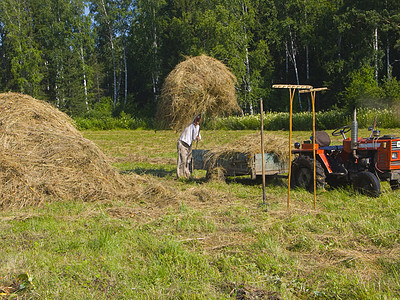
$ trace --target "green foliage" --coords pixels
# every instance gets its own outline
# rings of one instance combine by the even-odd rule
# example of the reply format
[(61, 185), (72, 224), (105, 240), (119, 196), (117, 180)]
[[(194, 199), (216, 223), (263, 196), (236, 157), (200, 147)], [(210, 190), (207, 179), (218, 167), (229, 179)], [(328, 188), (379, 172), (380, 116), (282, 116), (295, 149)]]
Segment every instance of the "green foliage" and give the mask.
[(391, 107), (395, 108), (399, 107), (400, 103), (400, 82), (394, 78), (384, 78), (382, 86), (383, 92), (385, 96), (384, 102), (388, 104)]
[[(377, 126), (381, 128), (395, 128), (400, 127), (400, 119), (396, 111), (386, 109), (365, 108), (357, 110), (357, 120), (360, 128), (367, 128), (372, 125), (376, 117), (377, 120)], [(259, 130), (261, 125), (260, 114), (254, 115), (246, 115), (242, 117), (234, 116), (219, 118), (208, 122), (203, 125), (207, 129), (242, 130)], [(329, 111), (316, 113), (316, 130), (332, 130), (345, 125), (349, 125), (352, 121), (353, 115), (343, 110), (333, 110)], [(276, 113), (270, 112), (264, 114), (264, 129), (269, 130), (289, 130), (289, 113)], [(293, 113), (293, 130), (301, 131), (308, 130), (312, 130), (312, 113), (305, 112)]]
[(92, 109), (87, 113), (87, 117), (90, 118), (108, 118), (112, 117), (113, 109), (113, 100), (109, 97), (102, 97), (99, 102), (95, 103)]
[(138, 129), (142, 129), (152, 127), (147, 124), (152, 122), (141, 119), (137, 119), (132, 117), (128, 114), (122, 112), (120, 116), (116, 118), (114, 117), (86, 118), (78, 117), (74, 119), (76, 126), (81, 130), (101, 130), (124, 129), (132, 129), (130, 130)]
[(359, 70), (353, 72), (349, 74), (350, 82), (346, 88), (344, 94), (346, 101), (346, 106), (349, 112), (355, 108), (368, 107), (376, 107), (379, 105), (381, 109), (384, 104), (379, 101), (382, 97), (382, 91), (374, 78), (374, 71), (372, 67), (365, 67)]
[[(400, 91), (399, 76), (399, 37), (398, 18), (400, 11), (400, 1), (297, 1), (251, 0), (233, 1), (223, 0), (209, 1), (205, 0), (187, 1), (143, 0), (131, 1), (91, 0), (87, 1), (75, 0), (1, 0), (0, 8), (0, 90), (22, 92), (50, 102), (74, 117), (82, 117), (105, 96), (112, 99), (114, 116), (124, 111), (136, 117), (152, 117), (165, 78), (184, 57), (205, 54), (220, 60), (230, 68), (237, 78), (237, 97), (244, 113), (259, 112), (258, 99), (268, 99), (265, 109), (275, 111), (287, 111), (287, 96), (271, 90), (272, 83), (310, 84), (316, 87), (327, 86), (329, 91), (320, 96), (319, 109), (328, 111), (337, 107), (347, 109), (350, 113), (354, 107), (392, 108), (399, 104)], [(310, 110), (310, 102), (296, 96), (295, 106), (301, 111)]]
[[(254, 115), (246, 115), (242, 117), (233, 116), (221, 118), (218, 118), (205, 124), (205, 128), (210, 129), (241, 130), (249, 129), (254, 130), (260, 129), (261, 123), (259, 114)], [(320, 112), (316, 113), (316, 125), (320, 130), (337, 128), (338, 124), (345, 124), (346, 120), (344, 112), (332, 111)], [(264, 114), (264, 128), (267, 130), (289, 130), (289, 113), (280, 113), (268, 112)], [(302, 112), (293, 114), (293, 130), (308, 130), (312, 129), (312, 113)]]
[(127, 129), (147, 128), (151, 125), (151, 121), (145, 121), (144, 119), (133, 117), (122, 110), (117, 117), (113, 117), (114, 110), (113, 101), (110, 97), (103, 97), (98, 103), (94, 104), (94, 108), (87, 112), (84, 117), (75, 117), (74, 119), (75, 123), (79, 129), (84, 130), (90, 129), (95, 130)]

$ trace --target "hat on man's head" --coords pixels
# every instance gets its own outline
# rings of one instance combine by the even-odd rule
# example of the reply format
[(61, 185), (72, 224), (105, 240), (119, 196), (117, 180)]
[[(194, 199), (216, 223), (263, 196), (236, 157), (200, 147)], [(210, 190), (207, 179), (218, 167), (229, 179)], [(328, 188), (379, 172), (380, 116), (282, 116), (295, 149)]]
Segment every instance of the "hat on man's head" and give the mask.
[(196, 115), (193, 121), (194, 122), (199, 122), (201, 118), (201, 114), (197, 114), (199, 115)]

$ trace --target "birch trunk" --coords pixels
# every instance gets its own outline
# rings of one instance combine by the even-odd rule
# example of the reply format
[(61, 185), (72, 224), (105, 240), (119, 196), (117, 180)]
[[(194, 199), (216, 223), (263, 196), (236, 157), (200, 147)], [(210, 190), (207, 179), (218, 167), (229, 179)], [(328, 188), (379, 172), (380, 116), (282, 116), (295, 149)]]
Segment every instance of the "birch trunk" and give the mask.
[(126, 49), (124, 45), (123, 49), (123, 53), (124, 67), (124, 80), (125, 84), (124, 89), (124, 107), (126, 106), (127, 102), (127, 86), (128, 82), (127, 69)]
[[(244, 61), (245, 66), (245, 70), (246, 70), (244, 82), (245, 82), (245, 88), (248, 98), (249, 98), (250, 114), (253, 115), (254, 113), (253, 105), (251, 97), (251, 91), (252, 89), (250, 79), (250, 62), (249, 57), (248, 42), (247, 27), (245, 21), (243, 21), (243, 27), (245, 46), (245, 63)], [(244, 17), (248, 12), (248, 10), (244, 3), (242, 3), (242, 13)]]
[(375, 80), (378, 81), (378, 29), (376, 26), (374, 33), (374, 44), (375, 62)]
[(115, 59), (114, 48), (113, 35), (112, 24), (110, 24), (110, 23), (105, 5), (104, 0), (101, 0), (102, 7), (104, 12), (105, 20), (107, 24), (109, 31), (109, 35), (111, 51), (112, 60), (113, 70), (113, 101), (114, 107), (116, 106), (117, 102), (117, 95), (116, 76), (116, 72)]
[(156, 14), (154, 6), (152, 9), (152, 24), (153, 44), (153, 62), (154, 64), (152, 73), (152, 77), (153, 91), (155, 102), (157, 102), (158, 93), (159, 77), (159, 72), (158, 51), (158, 39), (156, 23)]
[(87, 84), (85, 68), (85, 62), (84, 57), (83, 48), (82, 46), (80, 47), (81, 53), (82, 68), (83, 72), (83, 85), (84, 87), (85, 103), (87, 111), (89, 111), (88, 96), (87, 88)]
[[(309, 63), (309, 50), (308, 43), (305, 48), (306, 56), (306, 80), (308, 84), (310, 80)], [(308, 99), (308, 111), (311, 111), (311, 101), (309, 96)]]
[(286, 41), (285, 46), (285, 67), (286, 81), (287, 81), (289, 70), (289, 54), (288, 45)]
[[(305, 47), (306, 61), (306, 79), (307, 83), (309, 83), (310, 75), (310, 68), (309, 55), (309, 51), (308, 40)], [(305, 21), (306, 27), (308, 24), (308, 20), (307, 9), (306, 0), (304, 0), (304, 9)], [(308, 99), (308, 106), (307, 110), (310, 111), (311, 111), (311, 100), (309, 96)]]
[[(298, 71), (296, 57), (296, 51), (294, 46), (294, 42), (292, 34), (290, 28), (289, 29), (291, 45), (291, 58), (293, 65), (295, 73), (296, 78), (296, 82), (298, 85), (300, 84), (299, 80), (299, 76)], [(300, 94), (298, 94), (299, 100), (299, 104), (300, 110), (302, 110), (302, 106)]]
[(386, 55), (386, 62), (387, 74), (387, 78), (390, 79), (391, 79), (390, 61), (390, 53), (389, 46), (389, 42), (387, 39)]

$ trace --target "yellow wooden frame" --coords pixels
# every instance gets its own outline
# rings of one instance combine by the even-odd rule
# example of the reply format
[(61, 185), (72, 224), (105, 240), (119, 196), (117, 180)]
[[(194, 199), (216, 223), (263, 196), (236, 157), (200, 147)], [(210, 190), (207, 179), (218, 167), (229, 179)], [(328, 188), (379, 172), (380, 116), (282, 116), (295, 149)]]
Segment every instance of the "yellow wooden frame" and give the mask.
[(285, 89), (289, 89), (290, 97), (290, 113), (289, 136), (289, 165), (288, 186), (287, 207), (288, 209), (290, 205), (290, 196), (291, 174), (291, 164), (292, 158), (291, 160), (292, 155), (291, 151), (292, 135), (292, 119), (293, 105), (293, 101), (296, 89), (297, 90), (309, 90), (313, 89), (313, 86), (309, 85), (299, 85), (279, 84), (275, 84), (271, 87), (276, 88)]

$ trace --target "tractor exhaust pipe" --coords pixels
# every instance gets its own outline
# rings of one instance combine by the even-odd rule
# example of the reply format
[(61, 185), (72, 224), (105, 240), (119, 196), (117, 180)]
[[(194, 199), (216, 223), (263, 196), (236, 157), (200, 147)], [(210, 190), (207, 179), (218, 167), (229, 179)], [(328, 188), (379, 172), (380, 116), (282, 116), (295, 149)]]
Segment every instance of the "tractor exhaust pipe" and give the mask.
[(354, 118), (351, 124), (351, 149), (354, 150), (354, 154), (355, 154), (355, 150), (359, 149), (358, 148), (358, 124), (357, 120), (356, 109), (354, 111)]

